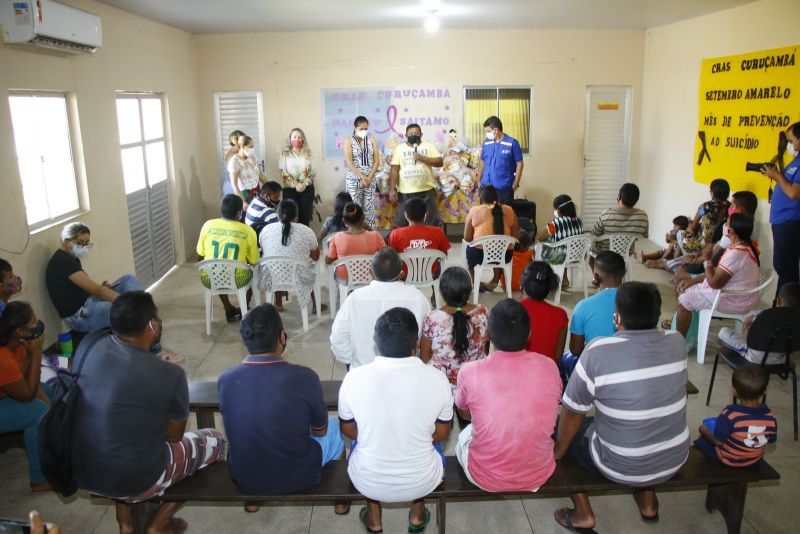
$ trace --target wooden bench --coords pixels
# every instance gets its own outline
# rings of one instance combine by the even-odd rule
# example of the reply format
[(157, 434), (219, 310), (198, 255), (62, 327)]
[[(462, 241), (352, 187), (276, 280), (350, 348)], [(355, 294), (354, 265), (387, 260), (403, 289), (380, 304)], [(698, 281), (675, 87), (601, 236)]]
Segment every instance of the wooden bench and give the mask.
[[(212, 502), (242, 502), (249, 501), (288, 502), (330, 502), (340, 500), (364, 500), (348, 479), (345, 462), (335, 461), (323, 467), (320, 484), (308, 490), (290, 495), (250, 495), (240, 492), (229, 476), (224, 463), (212, 465), (170, 488), (159, 498), (138, 505), (135, 512), (137, 532), (142, 532), (161, 501)], [(687, 462), (673, 478), (659, 486), (657, 491), (680, 491), (707, 487), (705, 506), (708, 512), (719, 510), (724, 518), (729, 534), (740, 532), (748, 484), (753, 482), (779, 480), (779, 474), (763, 459), (756, 467), (739, 469), (725, 467), (708, 459), (697, 449), (691, 448)], [(446, 504), (448, 499), (471, 500), (492, 500), (504, 495), (515, 495), (527, 498), (549, 498), (566, 496), (573, 492), (585, 492), (590, 494), (631, 493), (633, 488), (613, 483), (597, 473), (591, 473), (583, 469), (571, 458), (561, 459), (552, 477), (535, 493), (488, 493), (469, 482), (455, 457), (448, 457), (444, 483), (427, 497), (436, 504), (436, 518), (439, 533), (445, 533), (446, 519)], [(668, 515), (671, 511), (662, 509), (662, 516)], [(548, 516), (542, 521), (553, 521), (552, 516)]]
[[(219, 411), (219, 396), (216, 382), (189, 382), (190, 411), (196, 413), (197, 428), (215, 428), (214, 414)], [(342, 381), (321, 381), (324, 401), (328, 410), (333, 411), (337, 410), (338, 402), (338, 394)], [(700, 391), (689, 381), (687, 385), (687, 394), (696, 394)]]

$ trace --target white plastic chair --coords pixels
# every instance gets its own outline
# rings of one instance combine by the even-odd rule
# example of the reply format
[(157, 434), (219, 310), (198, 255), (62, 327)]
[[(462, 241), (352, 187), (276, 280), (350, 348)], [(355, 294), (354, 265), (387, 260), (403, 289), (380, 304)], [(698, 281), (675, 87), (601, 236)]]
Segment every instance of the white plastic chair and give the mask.
[(317, 262), (318, 278), (321, 286), (327, 286), (328, 282), (328, 279), (325, 260), (331, 241), (336, 233), (327, 235), (322, 241), (320, 248), (320, 256)]
[[(242, 316), (247, 313), (247, 293), (253, 284), (253, 279), (241, 288), (237, 288), (235, 274), (237, 270), (252, 271), (252, 267), (247, 264), (232, 260), (220, 259), (211, 259), (198, 262), (196, 266), (199, 272), (207, 274), (211, 288), (204, 288), (204, 297), (206, 317), (206, 329), (207, 335), (211, 335), (211, 322), (213, 318), (213, 297), (217, 295), (236, 295), (238, 300)], [(255, 290), (254, 295), (255, 305), (261, 304), (259, 294)]]
[(438, 263), (440, 266), (440, 275), (444, 268), (444, 262), (447, 256), (444, 252), (434, 249), (420, 249), (403, 252), (399, 255), (406, 267), (407, 271), (405, 283), (416, 287), (420, 289), (427, 287), (433, 287), (435, 296), (436, 307), (440, 309), (443, 305), (442, 298), (439, 291), (439, 278), (434, 279), (434, 268)]
[[(264, 257), (256, 264), (256, 272), (264, 283), (260, 289), (264, 290), (266, 303), (273, 303), (274, 293), (278, 291), (294, 291), (298, 296), (298, 302), (300, 306), (303, 328), (304, 332), (308, 331), (308, 302), (301, 296), (300, 285), (297, 274), (298, 267), (311, 267), (309, 261), (301, 258), (285, 256)], [(317, 317), (321, 317), (321, 300), (320, 277), (316, 276), (313, 289), (315, 296)], [(264, 276), (266, 270), (270, 276)]]
[[(336, 294), (338, 286), (338, 305), (342, 304), (346, 298), (349, 292), (361, 287), (368, 285), (373, 279), (371, 268), (372, 255), (353, 255), (344, 257), (334, 262), (328, 266), (328, 274), (329, 296), (331, 311), (331, 316), (335, 317), (337, 306), (337, 298)], [(347, 272), (347, 279), (346, 283), (341, 283), (335, 279), (335, 271), (338, 266), (344, 266)]]
[[(473, 282), (473, 303), (477, 305), (479, 297), (480, 283), (483, 269), (489, 268), (490, 269), (498, 267), (503, 268), (506, 280), (510, 281), (512, 277), (512, 261), (506, 262), (505, 257), (510, 245), (512, 246), (518, 243), (518, 240), (514, 237), (502, 235), (488, 235), (469, 242), (462, 240), (462, 249), (464, 257), (464, 263), (467, 264), (466, 259), (466, 247), (482, 246), (483, 252), (483, 262), (475, 266), (475, 274)], [(512, 297), (511, 283), (505, 285), (508, 298)]]
[[(581, 234), (550, 243), (548, 242), (541, 242), (542, 247), (554, 249), (561, 247), (565, 247), (565, 262), (558, 264), (551, 264), (552, 269), (558, 277), (559, 281), (554, 300), (555, 306), (560, 304), (561, 291), (563, 277), (566, 270), (570, 269), (569, 273), (571, 281), (575, 281), (574, 274), (576, 269), (580, 272), (583, 288), (584, 298), (588, 297), (587, 277), (586, 273), (588, 256), (593, 239), (591, 235), (587, 234)], [(537, 259), (541, 259), (540, 253)]]
[(632, 281), (631, 257), (630, 254), (631, 249), (640, 236), (639, 234), (625, 233), (611, 233), (599, 236), (594, 239), (595, 242), (608, 240), (609, 244), (609, 250), (622, 256), (625, 262), (626, 272), (624, 281)]
[(760, 295), (763, 290), (771, 283), (775, 275), (773, 271), (768, 276), (762, 275), (760, 284), (752, 289), (744, 290), (724, 290), (726, 289), (715, 290), (715, 297), (711, 308), (705, 309), (699, 311), (698, 331), (698, 336), (696, 352), (696, 359), (699, 364), (703, 364), (704, 360), (709, 330), (712, 318), (717, 318), (732, 319), (736, 321), (735, 328), (737, 333), (741, 333), (743, 323), (749, 312), (741, 314), (728, 314), (717, 310), (718, 303), (722, 295), (731, 296), (745, 296), (757, 293)]

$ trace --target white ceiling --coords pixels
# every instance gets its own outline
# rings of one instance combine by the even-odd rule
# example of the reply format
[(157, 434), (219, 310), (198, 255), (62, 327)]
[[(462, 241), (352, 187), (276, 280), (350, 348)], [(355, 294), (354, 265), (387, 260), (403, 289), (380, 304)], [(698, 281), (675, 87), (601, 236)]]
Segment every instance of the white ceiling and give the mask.
[(755, 0), (405, 0), (119, 0), (99, 0), (125, 11), (194, 33), (221, 33), (406, 28), (420, 28), (427, 15), (425, 8), (437, 3), (442, 29), (457, 28), (509, 29), (514, 28), (567, 29), (643, 29), (679, 21), (753, 2)]

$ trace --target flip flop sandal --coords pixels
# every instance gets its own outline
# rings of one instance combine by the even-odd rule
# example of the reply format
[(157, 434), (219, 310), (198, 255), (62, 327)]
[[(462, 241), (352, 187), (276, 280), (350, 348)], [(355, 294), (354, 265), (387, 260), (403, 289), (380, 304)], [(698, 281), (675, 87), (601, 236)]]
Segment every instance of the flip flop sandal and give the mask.
[(238, 309), (232, 309), (234, 310), (227, 311), (226, 314), (226, 319), (228, 323), (232, 323), (241, 320), (242, 316), (241, 311)]
[(366, 531), (366, 532), (371, 533), (377, 534), (383, 532), (383, 530), (374, 530), (369, 527), (366, 520), (367, 514), (367, 506), (362, 507), (359, 513), (359, 520), (362, 525)]
[(424, 519), (422, 524), (418, 525), (414, 525), (411, 521), (411, 511), (409, 511), (409, 519), (408, 532), (412, 534), (418, 534), (424, 532), (431, 519), (430, 511), (426, 508), (424, 508)]
[[(343, 512), (338, 512), (334, 507), (334, 511), (335, 515), (344, 516), (344, 515), (348, 515), (350, 512), (350, 504), (348, 501), (347, 506), (348, 504), (347, 510)], [(346, 504), (344, 503), (335, 503), (335, 506), (339, 504)]]
[[(567, 529), (572, 532), (575, 532), (581, 534), (597, 534), (593, 528), (583, 527), (577, 527), (573, 525), (571, 520), (571, 516), (574, 511), (573, 509), (565, 508), (555, 511), (554, 518), (559, 525)], [(564, 513), (563, 519), (559, 519), (558, 512), (563, 510)]]
[[(650, 523), (658, 523), (660, 518), (657, 510), (655, 516), (646, 516), (642, 513), (640, 508), (639, 509), (641, 518), (643, 522)], [(638, 508), (640, 505), (638, 497), (638, 492), (634, 492), (633, 496)]]

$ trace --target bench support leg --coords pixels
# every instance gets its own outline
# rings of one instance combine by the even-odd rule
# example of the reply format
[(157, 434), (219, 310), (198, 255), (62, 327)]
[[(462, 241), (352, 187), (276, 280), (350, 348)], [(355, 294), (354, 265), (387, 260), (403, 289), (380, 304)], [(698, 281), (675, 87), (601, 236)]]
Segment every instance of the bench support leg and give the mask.
[(215, 428), (214, 408), (198, 408), (196, 417), (198, 429), (209, 428)]
[(437, 518), (438, 530), (439, 534), (445, 534), (446, 512), (446, 499), (443, 497), (439, 497), (437, 501), (436, 520)]
[(708, 512), (713, 512), (715, 509), (720, 511), (726, 523), (728, 534), (739, 534), (741, 526), (747, 490), (747, 482), (741, 482), (739, 483), (709, 485), (707, 490), (706, 503), (706, 508)]

